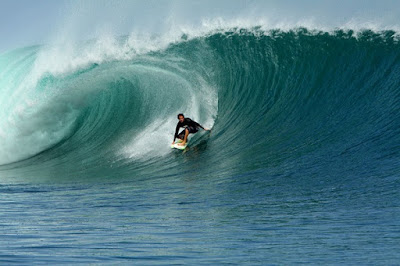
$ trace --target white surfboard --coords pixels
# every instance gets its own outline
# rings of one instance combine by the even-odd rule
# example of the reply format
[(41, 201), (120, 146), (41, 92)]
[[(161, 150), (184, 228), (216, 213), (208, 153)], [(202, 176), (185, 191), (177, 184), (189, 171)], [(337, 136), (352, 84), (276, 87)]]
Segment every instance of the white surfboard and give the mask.
[(187, 146), (188, 142), (185, 143), (185, 145), (178, 145), (183, 141), (181, 140), (177, 140), (179, 141), (175, 142), (175, 144), (171, 144), (171, 148), (173, 148), (181, 150), (185, 150), (185, 149)]

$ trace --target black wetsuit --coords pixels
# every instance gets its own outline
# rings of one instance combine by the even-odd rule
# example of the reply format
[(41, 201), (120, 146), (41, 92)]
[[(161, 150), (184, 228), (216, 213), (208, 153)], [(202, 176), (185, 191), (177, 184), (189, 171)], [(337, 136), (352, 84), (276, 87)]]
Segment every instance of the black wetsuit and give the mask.
[[(184, 139), (185, 131), (186, 127), (189, 131), (189, 133), (195, 133), (197, 132), (199, 127), (203, 129), (204, 129), (204, 127), (189, 118), (184, 118), (184, 120), (181, 124), (181, 122), (178, 122), (175, 133), (174, 138), (174, 142), (176, 138)], [(185, 128), (182, 132), (178, 134), (179, 128), (181, 128), (181, 127)]]

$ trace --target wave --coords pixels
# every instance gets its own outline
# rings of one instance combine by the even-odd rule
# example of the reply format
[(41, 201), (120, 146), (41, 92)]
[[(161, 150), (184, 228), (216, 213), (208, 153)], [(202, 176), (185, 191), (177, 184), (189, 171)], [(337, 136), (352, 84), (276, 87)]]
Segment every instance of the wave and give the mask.
[[(303, 170), (310, 174), (348, 171), (360, 174), (367, 169), (398, 171), (400, 137), (400, 90), (400, 48), (395, 31), (363, 31), (341, 30), (330, 32), (298, 28), (290, 30), (263, 30), (259, 27), (213, 31), (193, 36), (184, 34), (177, 40), (146, 47), (139, 37), (122, 37), (118, 39), (99, 39), (67, 46), (35, 46), (16, 50), (0, 55), (0, 162), (3, 173), (17, 168), (73, 174), (86, 175), (91, 171), (99, 175), (124, 171), (152, 175), (162, 173), (177, 174), (175, 167), (182, 167), (182, 160), (189, 160), (191, 164), (182, 170), (199, 173), (222, 173), (255, 171), (262, 169), (268, 172), (278, 167), (283, 171)], [(168, 145), (172, 140), (178, 112), (183, 114), (213, 129), (211, 135), (198, 134), (192, 139), (189, 151), (184, 154), (172, 152)]]

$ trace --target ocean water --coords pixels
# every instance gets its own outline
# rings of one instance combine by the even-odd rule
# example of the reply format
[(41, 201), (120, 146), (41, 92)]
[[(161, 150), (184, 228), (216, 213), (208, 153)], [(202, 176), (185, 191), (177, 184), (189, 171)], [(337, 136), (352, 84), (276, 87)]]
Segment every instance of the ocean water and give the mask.
[[(19, 264), (181, 264), (398, 264), (400, 260), (400, 47), (396, 31), (353, 30), (347, 29), (330, 31), (301, 28), (264, 30), (260, 27), (238, 27), (214, 29), (194, 36), (185, 34), (165, 43), (152, 39), (154, 46), (137, 44), (142, 39), (124, 35), (113, 39), (93, 39), (68, 46), (56, 45), (29, 46), (0, 54), (0, 264)], [(211, 133), (200, 132), (191, 137), (188, 150), (184, 152), (170, 149), (179, 112), (212, 129)]]

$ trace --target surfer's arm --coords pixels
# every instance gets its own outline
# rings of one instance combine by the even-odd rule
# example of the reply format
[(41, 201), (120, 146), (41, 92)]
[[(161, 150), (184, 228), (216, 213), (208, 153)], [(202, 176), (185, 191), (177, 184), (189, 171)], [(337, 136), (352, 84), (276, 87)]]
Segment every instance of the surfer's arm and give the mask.
[(176, 127), (175, 133), (174, 136), (173, 143), (174, 143), (177, 137), (179, 129), (180, 128), (179, 123), (178, 123)]
[(209, 129), (208, 128), (204, 128), (203, 126), (198, 123), (194, 121), (193, 121), (196, 125), (198, 127), (202, 128), (204, 130), (208, 131)]
[(196, 127), (199, 127), (203, 129), (205, 128), (198, 123), (192, 120)]

